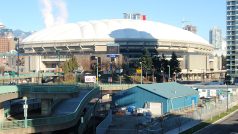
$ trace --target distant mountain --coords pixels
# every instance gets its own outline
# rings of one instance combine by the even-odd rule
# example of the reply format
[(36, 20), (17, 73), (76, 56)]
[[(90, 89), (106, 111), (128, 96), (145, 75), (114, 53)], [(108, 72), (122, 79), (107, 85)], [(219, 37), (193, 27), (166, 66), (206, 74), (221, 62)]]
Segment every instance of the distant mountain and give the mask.
[(19, 37), (17, 38), (23, 39), (32, 34), (34, 32), (27, 32), (20, 30), (14, 30), (13, 33), (14, 37)]

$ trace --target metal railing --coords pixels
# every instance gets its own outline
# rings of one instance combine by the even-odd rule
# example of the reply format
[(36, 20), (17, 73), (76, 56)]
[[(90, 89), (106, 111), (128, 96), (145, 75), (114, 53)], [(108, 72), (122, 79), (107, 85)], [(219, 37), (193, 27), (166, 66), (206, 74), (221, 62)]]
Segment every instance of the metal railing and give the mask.
[(5, 94), (9, 93), (18, 92), (19, 91), (18, 87), (14, 85), (15, 86), (9, 85), (5, 85), (7, 86), (0, 86), (0, 94)]
[[(76, 110), (71, 114), (60, 116), (56, 116), (41, 118), (31, 119), (27, 119), (27, 122), (28, 126), (26, 127), (32, 127), (43, 126), (55, 125), (64, 123), (68, 123), (72, 121), (78, 121), (75, 119), (79, 118), (82, 111), (85, 106), (93, 97), (99, 93), (99, 87), (96, 87), (89, 91), (81, 101), (78, 106)], [(15, 120), (11, 121), (6, 121), (0, 122), (0, 130), (8, 129), (19, 128), (24, 128), (24, 120)], [(88, 115), (84, 117), (91, 117)], [(88, 112), (87, 114), (89, 114)], [(91, 113), (90, 114), (91, 116)]]
[(87, 89), (91, 89), (97, 87), (97, 85), (79, 84), (75, 85), (69, 84), (49, 84), (45, 85), (33, 84), (23, 84), (21, 85), (10, 85), (0, 86), (0, 94), (4, 94), (16, 92), (37, 92), (54, 93), (70, 93), (79, 92), (80, 90)]
[[(43, 73), (34, 73), (20, 74), (19, 73), (19, 78), (26, 78), (39, 77), (39, 75), (42, 76), (46, 77), (49, 76), (58, 76), (58, 73), (50, 72), (47, 72)], [(13, 76), (9, 75), (0, 75), (0, 80), (9, 79), (13, 79), (18, 78), (18, 76), (17, 75)]]

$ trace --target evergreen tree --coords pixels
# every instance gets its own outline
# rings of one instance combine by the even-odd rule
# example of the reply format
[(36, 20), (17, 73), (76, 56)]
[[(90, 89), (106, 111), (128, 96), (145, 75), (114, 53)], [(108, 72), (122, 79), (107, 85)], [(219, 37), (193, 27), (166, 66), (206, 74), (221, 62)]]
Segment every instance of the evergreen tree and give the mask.
[(222, 62), (222, 69), (226, 69), (226, 56), (222, 55), (221, 54)]
[(65, 74), (66, 73), (72, 72), (78, 68), (78, 64), (76, 59), (77, 58), (73, 57), (68, 61), (65, 61), (62, 66), (62, 68)]
[(146, 79), (147, 77), (148, 71), (151, 71), (152, 69), (152, 58), (148, 50), (146, 48), (143, 52), (143, 56), (141, 57), (139, 61), (142, 62), (142, 68), (143, 72), (147, 73), (146, 74)]
[(162, 54), (161, 61), (161, 68), (162, 76), (162, 80), (163, 82), (165, 78), (168, 77), (169, 67), (168, 69), (169, 62), (166, 58), (164, 54)]
[(169, 62), (170, 68), (170, 74), (172, 77), (175, 72), (176, 74), (180, 72), (181, 72), (180, 64), (177, 58), (177, 54), (176, 56), (175, 52), (172, 52), (172, 54), (171, 58)]
[(161, 67), (162, 63), (161, 65), (162, 61), (161, 63), (161, 57), (156, 56), (152, 58), (153, 65), (154, 69), (154, 77), (156, 77), (156, 81), (158, 82), (162, 82), (162, 78)]

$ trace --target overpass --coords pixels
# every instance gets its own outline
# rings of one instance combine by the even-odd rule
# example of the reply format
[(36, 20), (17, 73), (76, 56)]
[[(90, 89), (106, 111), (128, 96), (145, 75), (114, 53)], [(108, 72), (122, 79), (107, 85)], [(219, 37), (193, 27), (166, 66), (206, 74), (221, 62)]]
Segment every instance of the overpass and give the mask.
[[(91, 116), (95, 109), (96, 104), (90, 104), (90, 101), (98, 95), (100, 91), (98, 86), (80, 85), (16, 85), (14, 86), (1, 86), (0, 89), (0, 113), (2, 118), (0, 118), (0, 133), (32, 133), (47, 132), (65, 129), (75, 126), (81, 119), (84, 122), (80, 122), (78, 132), (82, 134)], [(27, 119), (27, 127), (24, 126), (24, 120), (6, 120), (4, 116), (3, 117), (4, 111), (2, 103), (5, 101), (16, 98), (20, 98), (26, 96), (29, 98), (37, 98), (41, 99), (41, 111), (42, 115), (38, 118), (31, 119)], [(61, 99), (66, 101), (62, 101), (60, 104)], [(54, 103), (59, 103), (55, 106)]]
[(61, 74), (52, 72), (43, 72), (45, 73), (41, 72), (41, 73), (40, 72), (36, 73), (20, 73), (18, 76), (17, 74), (13, 75), (0, 75), (0, 80), (3, 81), (4, 84), (4, 81), (15, 80), (29, 79), (32, 81), (30, 82), (35, 82), (44, 78), (45, 77), (58, 77), (60, 75), (61, 77)]

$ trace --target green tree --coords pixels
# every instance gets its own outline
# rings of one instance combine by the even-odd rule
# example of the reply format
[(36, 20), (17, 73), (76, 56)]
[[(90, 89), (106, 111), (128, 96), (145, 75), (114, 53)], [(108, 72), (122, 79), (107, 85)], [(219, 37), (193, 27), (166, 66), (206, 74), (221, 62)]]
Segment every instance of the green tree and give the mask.
[(169, 67), (168, 69), (169, 62), (166, 58), (164, 54), (162, 54), (161, 61), (161, 69), (163, 80), (164, 82), (164, 78), (166, 74), (168, 78)]
[(176, 56), (175, 52), (172, 52), (172, 54), (171, 58), (169, 62), (170, 68), (170, 74), (172, 77), (175, 72), (176, 74), (180, 72), (181, 72), (180, 63), (177, 58), (177, 54)]
[(62, 68), (65, 74), (68, 73), (70, 73), (71, 71), (71, 73), (78, 68), (78, 64), (76, 59), (74, 56), (69, 60), (64, 62), (62, 66)]
[(221, 54), (222, 62), (222, 69), (226, 69), (226, 56), (222, 55)]
[(156, 81), (159, 82), (163, 81), (162, 80), (162, 76), (161, 69), (162, 63), (161, 65), (162, 61), (161, 63), (161, 57), (157, 56), (155, 56), (152, 58), (154, 73), (154, 77), (156, 77)]
[(143, 54), (141, 58), (140, 57), (139, 62), (143, 63), (142, 64), (142, 69), (144, 73), (145, 71), (146, 77), (147, 78), (148, 71), (150, 71), (152, 70), (152, 59), (151, 55), (147, 49), (146, 48), (143, 52)]

